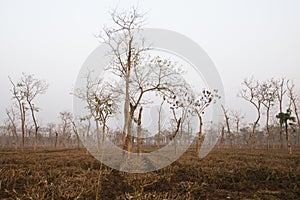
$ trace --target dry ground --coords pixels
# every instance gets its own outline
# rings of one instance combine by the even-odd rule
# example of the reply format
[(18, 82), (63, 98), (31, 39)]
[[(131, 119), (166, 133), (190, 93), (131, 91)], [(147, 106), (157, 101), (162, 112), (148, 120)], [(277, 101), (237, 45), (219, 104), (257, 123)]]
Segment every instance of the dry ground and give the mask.
[(0, 148), (0, 199), (95, 199), (98, 191), (99, 199), (269, 199), (300, 199), (300, 150), (296, 151), (294, 155), (290, 156), (283, 150), (254, 150), (250, 152), (246, 150), (214, 149), (208, 156), (201, 160), (196, 157), (191, 149), (177, 161), (168, 167), (154, 172), (143, 174), (129, 174), (117, 171), (104, 166), (101, 171), (100, 184), (98, 182), (100, 163), (90, 155), (86, 153), (85, 149), (65, 149), (41, 148), (36, 152), (27, 148), (23, 153), (18, 150), (6, 148)]

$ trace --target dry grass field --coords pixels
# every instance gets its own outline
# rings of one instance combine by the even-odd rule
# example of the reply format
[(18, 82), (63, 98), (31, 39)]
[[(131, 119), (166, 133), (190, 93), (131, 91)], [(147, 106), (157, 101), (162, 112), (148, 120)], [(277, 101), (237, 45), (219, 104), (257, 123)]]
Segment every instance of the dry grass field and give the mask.
[(300, 199), (300, 150), (296, 151), (291, 157), (285, 150), (240, 150), (221, 149), (215, 148), (208, 156), (200, 161), (194, 154), (194, 150), (191, 149), (170, 166), (154, 172), (143, 174), (130, 174), (117, 171), (103, 165), (87, 153), (85, 149), (68, 149), (40, 148), (35, 152), (31, 149), (27, 149), (23, 152), (9, 148), (0, 148), (0, 199), (96, 199), (96, 195), (100, 199), (269, 199)]

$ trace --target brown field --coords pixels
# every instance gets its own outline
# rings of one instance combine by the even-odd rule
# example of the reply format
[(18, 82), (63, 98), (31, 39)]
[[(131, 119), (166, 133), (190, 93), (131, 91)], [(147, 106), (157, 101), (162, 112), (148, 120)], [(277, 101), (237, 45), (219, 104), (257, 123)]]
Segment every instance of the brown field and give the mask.
[(96, 199), (97, 190), (99, 199), (269, 199), (300, 199), (300, 150), (295, 151), (293, 156), (288, 155), (286, 150), (246, 150), (214, 149), (208, 156), (201, 160), (197, 158), (191, 149), (177, 161), (168, 167), (154, 172), (143, 174), (130, 174), (111, 169), (103, 165), (100, 175), (101, 164), (83, 149), (68, 149), (40, 148), (35, 152), (29, 148), (22, 152), (10, 148), (0, 148), (0, 199)]

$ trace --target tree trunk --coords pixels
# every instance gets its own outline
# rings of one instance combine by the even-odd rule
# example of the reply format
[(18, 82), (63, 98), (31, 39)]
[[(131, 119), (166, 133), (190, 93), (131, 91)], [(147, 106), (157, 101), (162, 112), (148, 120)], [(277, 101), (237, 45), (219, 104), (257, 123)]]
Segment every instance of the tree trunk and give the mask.
[(286, 139), (287, 143), (288, 151), (291, 156), (292, 153), (292, 148), (290, 138), (288, 131), (288, 123), (286, 120), (285, 125)]
[(58, 137), (58, 133), (59, 132), (55, 131), (55, 147), (57, 147)]
[[(127, 126), (130, 126), (130, 124), (128, 124), (133, 122), (129, 119), (130, 117), (130, 111), (129, 113), (130, 105), (130, 100), (129, 91), (131, 71), (131, 64), (132, 48), (133, 36), (132, 38), (131, 34), (129, 30), (129, 36), (130, 38), (128, 42), (128, 47), (127, 64), (126, 68), (125, 85), (125, 93), (124, 112), (124, 118), (123, 137), (123, 141), (124, 147), (127, 146), (128, 148), (128, 144), (124, 144), (129, 140), (127, 138), (125, 142), (125, 137), (129, 135), (127, 134), (132, 134), (127, 130), (129, 130), (131, 129)], [(127, 133), (125, 132), (127, 131)], [(130, 136), (129, 137), (130, 139)]]
[(137, 107), (130, 104), (129, 121), (128, 120), (127, 130), (127, 134), (125, 144), (123, 149), (129, 152), (132, 152), (132, 148), (134, 141), (134, 137), (132, 135), (132, 125), (134, 118), (134, 113)]
[(13, 136), (15, 144), (15, 149), (17, 149), (19, 144), (19, 139), (17, 133), (17, 129), (15, 123), (15, 117), (13, 109), (11, 114), (11, 116), (7, 110), (7, 115), (11, 124), (11, 127), (10, 124), (8, 127), (7, 125), (7, 130), (9, 134), (9, 146), (11, 145), (10, 142), (10, 130), (8, 129), (12, 129)]
[(224, 142), (224, 138), (225, 128), (223, 125), (222, 128), (221, 135), (220, 146), (223, 147)]
[(252, 132), (252, 134), (250, 136), (250, 144), (251, 142), (250, 150), (252, 150), (254, 148), (255, 140), (254, 141), (255, 137), (255, 131), (258, 123), (260, 119), (260, 108), (257, 108), (258, 115), (256, 120), (253, 125)]
[(34, 106), (31, 101), (27, 98), (27, 102), (29, 105), (31, 112), (31, 116), (34, 123), (35, 128), (35, 132), (34, 145), (34, 151), (36, 151), (37, 145), (38, 136), (38, 132), (39, 126), (38, 126), (36, 118), (34, 112)]
[(22, 152), (25, 146), (25, 123), (26, 115), (25, 106), (23, 102), (21, 105), (20, 103), (21, 108), (20, 106), (21, 118), (21, 122), (22, 138)]
[(229, 137), (230, 143), (231, 148), (233, 148), (233, 145), (231, 132), (229, 124), (229, 119), (227, 115), (225, 116), (226, 120), (227, 132)]
[(52, 128), (49, 128), (48, 142), (48, 145), (50, 146), (54, 145), (52, 143)]
[(280, 122), (279, 127), (280, 141), (280, 148), (282, 149), (283, 148), (283, 144), (282, 131), (282, 125)]
[(141, 106), (140, 108), (138, 117), (137, 130), (137, 142), (138, 154), (141, 155), (142, 153), (142, 145), (141, 130), (141, 124), (142, 112), (143, 108)]
[(239, 127), (239, 121), (236, 122), (236, 126), (237, 140), (237, 144), (238, 148), (241, 148), (240, 142), (240, 138)]
[(96, 142), (97, 145), (97, 149), (99, 152), (100, 148), (100, 137), (99, 128), (99, 124), (97, 120), (95, 120), (96, 124), (96, 140), (97, 144)]
[(15, 125), (13, 125), (13, 133), (15, 140), (15, 149), (17, 149), (19, 144), (19, 139), (17, 134), (17, 130)]
[(38, 131), (39, 127), (37, 127), (35, 128), (35, 132), (34, 145), (34, 150), (35, 152), (37, 148), (38, 136)]
[(77, 144), (77, 149), (80, 149), (80, 138), (78, 132), (76, 132)]
[(198, 115), (199, 121), (199, 133), (196, 143), (196, 151), (197, 155), (199, 155), (201, 147), (201, 145), (203, 138), (202, 127), (203, 123), (202, 121), (202, 117), (199, 113)]
[(104, 134), (106, 134), (105, 131), (106, 124), (103, 122), (101, 123), (103, 123), (102, 130), (102, 143), (106, 142), (105, 141), (105, 139), (106, 135)]
[(293, 101), (294, 109), (294, 111), (296, 118), (298, 126), (297, 135), (296, 141), (298, 142), (296, 142), (298, 147), (300, 146), (300, 120), (298, 112), (298, 109), (295, 101)]
[(158, 113), (158, 127), (157, 142), (157, 147), (160, 148), (161, 133), (161, 114), (162, 108), (164, 101), (165, 100), (163, 100), (160, 105), (160, 107)]
[(271, 108), (267, 107), (267, 114), (266, 118), (267, 116), (266, 122), (267, 136), (267, 148), (269, 151), (270, 147), (269, 140), (270, 136), (269, 121), (269, 113), (270, 109)]
[(131, 132), (132, 128), (132, 125), (133, 119), (130, 118), (129, 121), (128, 127), (126, 128), (128, 128), (126, 140), (126, 145), (125, 143), (126, 147), (126, 150), (129, 152), (133, 151), (132, 150), (133, 141), (133, 137)]

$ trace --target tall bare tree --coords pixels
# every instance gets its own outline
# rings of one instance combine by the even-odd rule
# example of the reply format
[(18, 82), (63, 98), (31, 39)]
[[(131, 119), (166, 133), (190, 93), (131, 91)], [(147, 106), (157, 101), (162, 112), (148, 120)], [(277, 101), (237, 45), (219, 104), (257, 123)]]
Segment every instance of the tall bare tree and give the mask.
[(267, 139), (267, 147), (269, 150), (270, 146), (270, 123), (269, 125), (270, 119), (270, 113), (271, 109), (274, 105), (276, 97), (278, 91), (276, 87), (276, 85), (274, 85), (274, 82), (272, 78), (271, 80), (265, 81), (260, 84), (260, 90), (262, 97), (262, 105), (265, 107), (266, 111), (266, 121)]
[(21, 86), (23, 86), (19, 83), (15, 84), (11, 78), (12, 77), (8, 77), (10, 82), (12, 85), (12, 98), (16, 100), (16, 104), (19, 110), (21, 124), (22, 138), (22, 152), (25, 145), (25, 128), (26, 112), (28, 108), (25, 105), (25, 97), (24, 93), (21, 89)]
[(111, 18), (114, 23), (115, 27), (105, 27), (103, 30), (104, 34), (99, 36), (104, 43), (108, 45), (111, 49), (111, 53), (115, 58), (114, 63), (110, 66), (113, 72), (118, 75), (125, 79), (125, 90), (124, 113), (123, 140), (124, 143), (127, 135), (130, 135), (130, 127), (128, 127), (130, 123), (130, 87), (130, 80), (132, 72), (132, 68), (136, 67), (139, 63), (140, 58), (142, 52), (148, 50), (143, 46), (144, 42), (137, 40), (135, 36), (135, 32), (137, 32), (142, 28), (144, 21), (144, 15), (139, 13), (134, 7), (131, 12), (117, 12), (115, 9), (111, 14)]
[(150, 47), (145, 47), (144, 38), (139, 38), (138, 33), (143, 27), (145, 19), (144, 15), (138, 12), (134, 7), (131, 11), (118, 12), (114, 10), (110, 15), (115, 26), (111, 27), (104, 27), (102, 36), (100, 34), (101, 41), (110, 47), (110, 55), (115, 58), (106, 69), (124, 81), (124, 89), (123, 93), (124, 97), (124, 110), (123, 139), (123, 149), (129, 152), (132, 150), (132, 145), (133, 141), (132, 130), (134, 120), (137, 108), (148, 102), (144, 97), (149, 93), (159, 93), (161, 96), (166, 95), (171, 96), (175, 87), (179, 87), (182, 83), (181, 72), (176, 63), (169, 60), (158, 57), (151, 57), (147, 51), (151, 49)]
[(292, 106), (293, 110), (297, 123), (298, 127), (297, 136), (297, 145), (300, 146), (300, 119), (298, 111), (299, 96), (297, 94), (295, 90), (295, 86), (294, 82), (290, 81), (288, 81), (287, 84), (288, 94), (290, 101), (291, 106), (290, 107)]
[(34, 104), (34, 101), (38, 95), (43, 94), (45, 93), (48, 87), (48, 85), (45, 81), (34, 78), (34, 75), (28, 75), (24, 73), (23, 72), (20, 82), (18, 83), (18, 87), (20, 87), (23, 94), (29, 107), (31, 113), (31, 117), (33, 121), (35, 129), (34, 135), (35, 133), (34, 145), (34, 149), (35, 151), (37, 147), (38, 131), (40, 127), (39, 126), (36, 115), (36, 112), (39, 112), (39, 108)]
[(260, 86), (259, 82), (252, 77), (249, 79), (245, 79), (242, 84), (244, 88), (239, 92), (238, 96), (244, 99), (252, 104), (255, 108), (257, 112), (257, 116), (252, 126), (252, 132), (250, 135), (250, 148), (251, 150), (254, 146), (255, 140), (255, 132), (259, 122), (261, 115), (262, 96), (260, 92)]
[[(278, 102), (279, 108), (279, 113), (283, 113), (283, 103), (285, 95), (287, 91), (285, 87), (286, 82), (285, 78), (280, 78), (282, 79), (275, 80), (274, 78), (273, 83), (276, 89), (276, 98)], [(280, 123), (279, 125), (280, 127), (279, 131), (280, 139), (280, 147), (283, 148), (283, 139), (282, 135), (283, 131), (283, 124)]]

